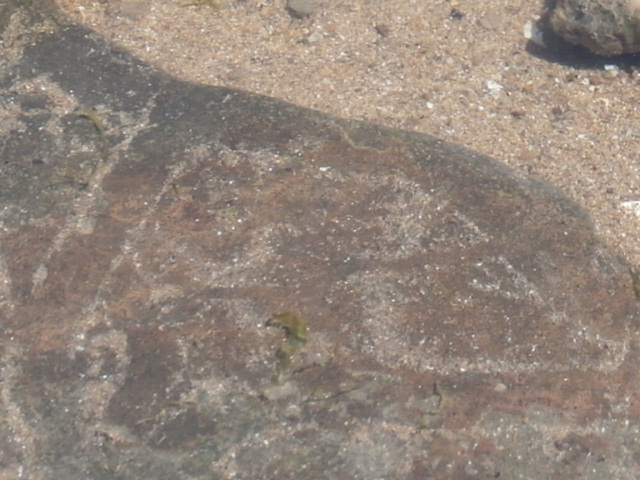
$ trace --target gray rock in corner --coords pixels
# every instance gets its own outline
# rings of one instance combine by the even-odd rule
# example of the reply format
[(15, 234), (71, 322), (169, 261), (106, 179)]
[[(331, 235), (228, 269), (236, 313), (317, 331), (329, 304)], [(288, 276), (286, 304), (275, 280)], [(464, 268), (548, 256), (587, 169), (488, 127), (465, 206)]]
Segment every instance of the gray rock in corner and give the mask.
[(640, 52), (640, 0), (558, 0), (550, 16), (550, 25), (555, 33), (569, 42), (583, 47), (596, 54), (606, 56), (614, 56), (622, 54)]

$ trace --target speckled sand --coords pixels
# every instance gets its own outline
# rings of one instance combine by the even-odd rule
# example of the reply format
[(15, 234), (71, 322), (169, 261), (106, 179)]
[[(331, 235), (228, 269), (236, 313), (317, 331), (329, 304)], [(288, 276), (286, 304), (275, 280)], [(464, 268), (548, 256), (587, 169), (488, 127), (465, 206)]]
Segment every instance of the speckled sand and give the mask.
[(536, 176), (556, 185), (588, 210), (601, 237), (633, 263), (640, 266), (640, 68), (579, 69), (529, 53), (523, 33), (524, 24), (537, 19), (543, 3), (515, 0), (325, 0), (311, 18), (294, 20), (285, 9), (286, 0), (217, 0), (214, 5), (179, 7), (179, 0), (54, 0), (71, 18), (103, 34), (137, 56), (181, 78), (207, 84), (226, 86), (272, 96), (339, 116), (428, 133), (484, 152), (514, 167), (522, 176)]

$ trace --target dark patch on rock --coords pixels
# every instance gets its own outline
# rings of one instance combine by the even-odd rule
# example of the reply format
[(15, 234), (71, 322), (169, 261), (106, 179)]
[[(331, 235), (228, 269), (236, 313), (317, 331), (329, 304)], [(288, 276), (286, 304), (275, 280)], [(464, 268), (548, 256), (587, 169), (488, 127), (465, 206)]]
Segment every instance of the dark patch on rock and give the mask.
[[(3, 106), (0, 259), (1, 370), (0, 477), (85, 479), (268, 478), (632, 478), (638, 466), (638, 308), (626, 265), (600, 245), (585, 214), (549, 185), (522, 179), (492, 159), (434, 138), (331, 117), (265, 97), (177, 81), (113, 48), (93, 33), (60, 20), (46, 2), (5, 2), (0, 102)], [(264, 325), (275, 312), (296, 311), (308, 329), (307, 343), (293, 354), (287, 370), (274, 377), (284, 332)], [(93, 122), (79, 114), (90, 106), (106, 127), (106, 149)]]

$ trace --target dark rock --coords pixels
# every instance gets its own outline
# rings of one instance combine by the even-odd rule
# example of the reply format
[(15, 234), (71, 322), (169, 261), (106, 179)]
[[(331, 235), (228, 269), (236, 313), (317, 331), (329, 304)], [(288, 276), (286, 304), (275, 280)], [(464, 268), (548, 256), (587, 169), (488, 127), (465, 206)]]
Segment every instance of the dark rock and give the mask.
[[(549, 185), (521, 179), (492, 159), (428, 136), (334, 118), (265, 97), (176, 81), (114, 48), (90, 31), (61, 21), (48, 2), (14, 0), (1, 5), (3, 41), (0, 76), (1, 133), (0, 218), (0, 478), (128, 479), (505, 478), (635, 478), (639, 461), (638, 306), (626, 265), (600, 245), (585, 214)], [(265, 325), (275, 312), (296, 311), (299, 319), (280, 323), (281, 329)]]
[(628, 53), (640, 52), (640, 1), (636, 0), (556, 0), (550, 15), (550, 24), (555, 33), (570, 43), (582, 46), (594, 53), (605, 56), (613, 56)]

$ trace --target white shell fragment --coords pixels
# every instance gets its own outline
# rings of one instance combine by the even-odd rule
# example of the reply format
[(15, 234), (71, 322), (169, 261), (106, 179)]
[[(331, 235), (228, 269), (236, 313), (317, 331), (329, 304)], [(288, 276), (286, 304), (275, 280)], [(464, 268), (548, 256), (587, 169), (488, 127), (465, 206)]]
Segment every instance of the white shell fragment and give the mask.
[(523, 30), (524, 38), (543, 48), (546, 48), (546, 45), (544, 41), (543, 33), (537, 23), (530, 21), (524, 24)]

